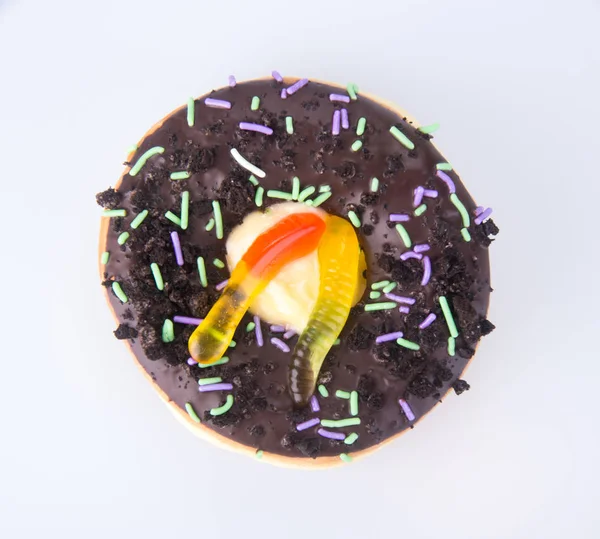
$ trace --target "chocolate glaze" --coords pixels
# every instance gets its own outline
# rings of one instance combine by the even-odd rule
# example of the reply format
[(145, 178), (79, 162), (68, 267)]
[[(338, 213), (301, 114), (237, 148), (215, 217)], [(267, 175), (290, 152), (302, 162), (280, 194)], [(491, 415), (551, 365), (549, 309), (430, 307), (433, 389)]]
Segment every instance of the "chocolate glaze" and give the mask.
[[(469, 227), (474, 241), (467, 243), (460, 236), (461, 218), (449, 199), (447, 186), (435, 176), (436, 163), (446, 161), (425, 136), (394, 112), (363, 96), (348, 104), (330, 103), (329, 93), (345, 93), (337, 87), (312, 82), (285, 100), (279, 96), (284, 83), (260, 79), (211, 92), (210, 97), (232, 101), (231, 111), (204, 106), (205, 96), (195, 101), (195, 126), (188, 127), (186, 107), (174, 112), (142, 142), (131, 159), (132, 165), (149, 147), (164, 146), (165, 152), (150, 159), (135, 178), (125, 173), (116, 193), (105, 193), (98, 201), (106, 207), (126, 208), (128, 217), (112, 220), (105, 247), (112, 254), (104, 272), (105, 286), (118, 279), (130, 300), (125, 306), (109, 291), (111, 305), (122, 323), (137, 330), (140, 336), (131, 340), (136, 358), (163, 391), (182, 409), (190, 401), (206, 426), (235, 441), (268, 452), (293, 457), (331, 456), (366, 449), (410, 427), (434, 406), (459, 377), (473, 353), (479, 337), (489, 331), (491, 324), (485, 320), (491, 289), (487, 246), (496, 228), (491, 225)], [(279, 202), (266, 196), (266, 189), (290, 190), (292, 176), (299, 176), (303, 186), (331, 184), (333, 196), (321, 206), (327, 212), (345, 217), (354, 208), (364, 224), (357, 233), (367, 261), (367, 289), (361, 302), (354, 308), (342, 334), (340, 345), (333, 348), (322, 369), (320, 381), (329, 388), (329, 398), (318, 397), (322, 411), (295, 410), (285, 384), (290, 356), (271, 345), (268, 324), (263, 324), (265, 347), (257, 347), (253, 332), (245, 334), (249, 313), (236, 332), (237, 346), (229, 351), (229, 364), (203, 369), (187, 366), (187, 339), (194, 328), (175, 324), (176, 341), (164, 345), (160, 339), (162, 320), (173, 315), (204, 316), (218, 295), (213, 286), (227, 278), (227, 271), (212, 267), (213, 257), (225, 260), (225, 242), (204, 229), (212, 214), (210, 200), (220, 199), (226, 235), (246, 214), (257, 209), (254, 204), (255, 187), (247, 180), (250, 174), (233, 160), (229, 150), (235, 147), (247, 159), (264, 170), (265, 206)], [(425, 199), (429, 210), (405, 223), (413, 244), (430, 243), (433, 276), (429, 286), (421, 287), (422, 268), (419, 261), (399, 262), (404, 246), (387, 217), (389, 213), (412, 213), (413, 190), (419, 185), (438, 190), (438, 199)], [(309, 418), (336, 419), (350, 417), (347, 400), (334, 397), (335, 390), (359, 390), (361, 425), (338, 430), (360, 434), (353, 446), (318, 436), (316, 427), (297, 433), (293, 425)], [(364, 312), (371, 283), (385, 279), (400, 282), (394, 292), (417, 299), (408, 316), (394, 311)], [(235, 406), (227, 413), (212, 419), (207, 411), (224, 403), (226, 392), (198, 393), (197, 378), (217, 375), (234, 384)], [(455, 358), (447, 356), (448, 333), (437, 299), (441, 293), (449, 297), (460, 332)], [(190, 226), (185, 232), (163, 217), (168, 209), (178, 215), (182, 190), (191, 191)], [(375, 335), (399, 330), (422, 347), (417, 353), (400, 347), (394, 342), (375, 346)], [(330, 129), (334, 109), (348, 108), (351, 128), (333, 137)], [(169, 231), (179, 230), (186, 265), (176, 267)], [(475, 204), (455, 173), (448, 172), (456, 184), (457, 194), (472, 216)], [(195, 258), (201, 254), (207, 259), (209, 289), (200, 287)], [(239, 121), (255, 122), (273, 127), (273, 136), (238, 129)], [(160, 265), (167, 288), (157, 291), (148, 266), (152, 261)], [(388, 131), (395, 124), (416, 146), (409, 152)], [(146, 207), (151, 213), (137, 230), (128, 228), (132, 218)], [(399, 397), (407, 400), (417, 419), (408, 421), (398, 404)], [(428, 329), (418, 330), (418, 324), (433, 310), (439, 317)], [(192, 172), (189, 180), (170, 181), (169, 173), (184, 170)], [(367, 118), (367, 130), (361, 138), (355, 135), (358, 118)], [(132, 236), (123, 247), (116, 243), (121, 230), (128, 230)], [(380, 190), (373, 195), (369, 190), (371, 177), (380, 178)], [(285, 116), (294, 118), (294, 134), (286, 135)], [(260, 110), (252, 112), (249, 105), (253, 96), (260, 96)], [(349, 146), (359, 138), (364, 142), (362, 150), (353, 153)], [(122, 327), (118, 336), (125, 338), (136, 334)]]

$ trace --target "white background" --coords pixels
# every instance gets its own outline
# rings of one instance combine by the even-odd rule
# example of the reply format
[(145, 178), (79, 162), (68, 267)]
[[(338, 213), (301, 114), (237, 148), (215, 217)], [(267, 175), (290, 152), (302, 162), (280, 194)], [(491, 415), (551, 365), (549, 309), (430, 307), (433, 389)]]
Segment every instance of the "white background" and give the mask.
[[(600, 537), (598, 382), (600, 372), (598, 294), (599, 110), (600, 7), (597, 1), (476, 0), (300, 1), (169, 1), (0, 0), (0, 176), (2, 211), (0, 323), (0, 538), (125, 538), (203, 537), (208, 538), (337, 538), (584, 539)], [(363, 89), (399, 103), (424, 123), (441, 122), (436, 140), (480, 203), (493, 206), (501, 233), (491, 249), (494, 289), (490, 318), (499, 328), (484, 341), (467, 377), (473, 389), (460, 397), (452, 396), (411, 433), (367, 460), (325, 472), (283, 471), (202, 443), (177, 424), (138, 372), (124, 346), (111, 335), (114, 325), (103, 298), (97, 274), (97, 238), (100, 212), (93, 195), (116, 182), (127, 148), (155, 121), (193, 96), (224, 84), (231, 72), (241, 79), (268, 74), (273, 69), (293, 75), (356, 83)]]

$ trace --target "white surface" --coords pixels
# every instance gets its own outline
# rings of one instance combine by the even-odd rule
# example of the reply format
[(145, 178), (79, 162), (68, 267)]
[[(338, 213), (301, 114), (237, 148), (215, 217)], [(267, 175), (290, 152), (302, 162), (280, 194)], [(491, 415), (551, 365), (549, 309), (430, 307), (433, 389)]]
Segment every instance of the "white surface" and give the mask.
[[(600, 374), (598, 294), (599, 106), (599, 2), (423, 0), (377, 2), (249, 1), (242, 8), (226, 1), (0, 1), (0, 131), (2, 223), (2, 366), (0, 386), (0, 536), (8, 539), (29, 537), (92, 538), (166, 537), (323, 538), (373, 537), (490, 539), (591, 538), (600, 536), (597, 381)], [(196, 93), (224, 84), (231, 72), (241, 79), (268, 74), (273, 67), (284, 73), (360, 84), (361, 88), (398, 102), (422, 121), (443, 124), (436, 140), (480, 202), (494, 207), (501, 233), (492, 249), (494, 294), (490, 316), (498, 331), (484, 340), (476, 361), (466, 376), (473, 389), (459, 398), (452, 396), (410, 434), (367, 461), (325, 472), (282, 471), (205, 445), (179, 426), (142, 378), (121, 343), (112, 337), (113, 323), (101, 293), (96, 272), (99, 217), (93, 194), (116, 182), (127, 147), (155, 121)]]

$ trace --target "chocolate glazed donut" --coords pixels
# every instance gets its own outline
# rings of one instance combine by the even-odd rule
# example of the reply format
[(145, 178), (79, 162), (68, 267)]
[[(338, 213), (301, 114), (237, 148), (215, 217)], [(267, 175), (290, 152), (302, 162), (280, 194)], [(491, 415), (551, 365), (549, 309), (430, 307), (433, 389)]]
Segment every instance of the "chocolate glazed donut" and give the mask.
[[(419, 128), (396, 108), (358, 92), (352, 84), (345, 89), (326, 83), (277, 77), (234, 84), (191, 101), (154, 126), (128, 156), (125, 171), (115, 187), (96, 196), (105, 209), (100, 232), (101, 273), (109, 304), (119, 324), (115, 336), (126, 340), (137, 362), (176, 416), (199, 435), (214, 442), (286, 466), (330, 466), (362, 456), (410, 428), (442, 399), (451, 386), (459, 393), (469, 388), (460, 378), (482, 337), (495, 327), (486, 319), (490, 290), (488, 247), (498, 230), (489, 216), (491, 210), (476, 206), (457, 174), (432, 144), (433, 125)], [(219, 362), (206, 368), (191, 361), (186, 347), (191, 333), (217, 300), (227, 276), (225, 242), (231, 230), (249, 214), (281, 202), (282, 198), (312, 205), (353, 223), (366, 261), (366, 291), (353, 308), (338, 341), (326, 357), (317, 380), (318, 388), (307, 406), (295, 407), (288, 389), (288, 370), (297, 336), (285, 335), (248, 312), (235, 333), (235, 344)], [(241, 128), (240, 122), (264, 128)]]

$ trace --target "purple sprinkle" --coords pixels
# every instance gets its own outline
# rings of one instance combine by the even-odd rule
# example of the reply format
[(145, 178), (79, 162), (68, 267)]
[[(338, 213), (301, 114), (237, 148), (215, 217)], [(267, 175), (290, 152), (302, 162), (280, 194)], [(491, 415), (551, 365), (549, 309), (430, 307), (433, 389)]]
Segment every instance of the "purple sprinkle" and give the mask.
[(253, 319), (255, 324), (255, 334), (257, 343), (260, 348), (264, 345), (264, 341), (262, 331), (260, 319), (256, 314)]
[(482, 206), (478, 206), (474, 211), (475, 215), (477, 216), (483, 212), (484, 211), (484, 207)]
[(287, 340), (288, 339), (289, 339), (295, 335), (296, 335), (296, 332), (293, 330), (289, 330), (284, 333), (283, 338)]
[(243, 130), (247, 130), (259, 132), (267, 135), (271, 135), (274, 131), (269, 127), (254, 123), (240, 122), (238, 127)]
[(400, 259), (404, 261), (412, 258), (420, 260), (422, 259), (423, 255), (420, 254), (412, 251), (408, 251), (400, 255)]
[(226, 287), (228, 283), (228, 279), (216, 285), (216, 290), (220, 291)]
[(284, 87), (281, 91), (281, 95), (280, 93), (281, 99), (286, 99), (287, 97), (287, 92), (285, 88)]
[(290, 347), (284, 342), (281, 339), (273, 337), (275, 338), (271, 338), (271, 343), (279, 349), (285, 353), (290, 352)]
[(445, 182), (448, 187), (449, 191), (450, 194), (454, 194), (456, 192), (455, 185), (453, 181), (444, 171), (438, 170), (437, 170), (436, 174), (441, 180)]
[(412, 250), (416, 253), (422, 253), (426, 251), (429, 251), (429, 244), (427, 243), (418, 243), (420, 244), (414, 246)]
[(350, 97), (346, 95), (331, 93), (329, 97), (332, 102), (336, 101), (340, 101), (345, 103), (349, 103), (350, 101)]
[(321, 407), (319, 406), (319, 402), (316, 396), (314, 394), (310, 399), (310, 409), (314, 412), (319, 412), (321, 411)]
[(340, 131), (340, 122), (341, 114), (340, 110), (335, 110), (333, 114), (332, 127), (332, 134), (335, 135), (339, 135)]
[(436, 315), (434, 313), (430, 313), (423, 321), (419, 326), (419, 329), (424, 329), (431, 325), (435, 320), (436, 319)]
[(404, 413), (409, 421), (413, 421), (415, 418), (415, 416), (412, 410), (408, 404), (404, 399), (399, 399), (399, 403)]
[(414, 304), (416, 300), (412, 298), (408, 297), (400, 296), (394, 294), (388, 293), (389, 294), (385, 294), (385, 297), (393, 301), (395, 301), (399, 303), (403, 303), (407, 304), (412, 305)]
[(184, 316), (174, 316), (173, 319), (174, 323), (178, 323), (190, 325), (194, 325), (198, 326), (203, 320), (203, 319)]
[(403, 332), (400, 331), (381, 335), (376, 338), (376, 343), (379, 344), (385, 342), (387, 342), (398, 339), (403, 337)]
[(423, 193), (425, 197), (434, 198), (436, 198), (438, 195), (438, 191), (434, 190), (425, 189)]
[(286, 89), (288, 95), (292, 95), (293, 94), (303, 87), (309, 82), (307, 78), (303, 78), (287, 88), (287, 91)]
[(273, 70), (272, 73), (271, 72), (273, 78), (278, 82), (283, 82), (283, 78), (280, 73), (276, 70)]
[(197, 363), (194, 359), (190, 357), (190, 358), (187, 359), (187, 361), (188, 365), (192, 366), (197, 364)]
[(222, 391), (227, 390), (231, 390), (234, 386), (230, 383), (219, 383), (215, 384), (203, 385), (198, 386), (198, 390), (201, 392)]
[(474, 220), (475, 224), (479, 225), (486, 219), (490, 216), (492, 212), (492, 208), (487, 208), (487, 209), (480, 213)]
[(349, 123), (348, 112), (346, 108), (341, 109), (341, 118), (342, 128), (345, 129), (349, 129)]
[(211, 98), (206, 98), (205, 101), (205, 105), (210, 107), (217, 108), (229, 109), (231, 108), (231, 104), (229, 101)]
[(176, 260), (178, 266), (183, 266), (184, 262), (183, 255), (179, 238), (177, 231), (171, 231), (171, 237), (174, 249)]
[(231, 74), (228, 78), (228, 82), (229, 86), (233, 88), (234, 87), (236, 86), (236, 80), (234, 76), (232, 75)]
[(272, 332), (285, 332), (286, 328), (284, 326), (278, 325), (272, 325), (271, 324), (270, 329)]
[(399, 312), (404, 314), (408, 314), (410, 311), (409, 307), (404, 306), (400, 306), (399, 308)]
[(320, 419), (318, 418), (313, 418), (311, 419), (296, 425), (297, 432), (298, 431), (302, 431), (312, 427), (315, 426), (320, 423)]
[(318, 434), (326, 438), (338, 440), (344, 440), (346, 437), (346, 435), (342, 433), (329, 431), (325, 429), (321, 428), (317, 430)]
[(409, 220), (411, 216), (404, 214), (402, 214), (394, 213), (389, 215), (389, 218), (390, 222), (405, 222)]
[(428, 283), (431, 277), (431, 262), (429, 256), (424, 256), (422, 261), (424, 272), (423, 277), (421, 283), (422, 286), (426, 286)]
[(413, 207), (418, 207), (421, 203), (423, 198), (424, 190), (424, 189), (421, 185), (414, 190), (414, 194)]

